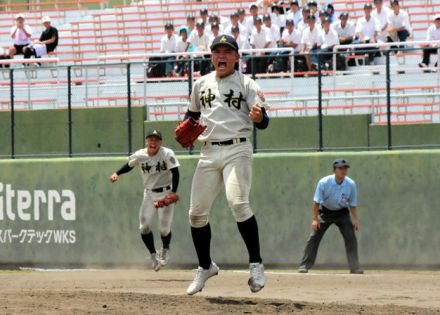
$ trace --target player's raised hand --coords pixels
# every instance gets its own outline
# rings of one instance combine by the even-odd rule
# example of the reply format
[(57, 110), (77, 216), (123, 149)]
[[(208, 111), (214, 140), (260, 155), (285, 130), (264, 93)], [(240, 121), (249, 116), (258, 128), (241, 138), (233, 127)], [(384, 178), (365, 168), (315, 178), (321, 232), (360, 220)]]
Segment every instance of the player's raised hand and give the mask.
[(110, 177), (110, 181), (113, 183), (117, 181), (119, 177), (116, 173), (113, 173)]
[(257, 105), (253, 105), (249, 114), (249, 118), (250, 118), (252, 122), (256, 123), (260, 123), (263, 119), (263, 112), (261, 107)]

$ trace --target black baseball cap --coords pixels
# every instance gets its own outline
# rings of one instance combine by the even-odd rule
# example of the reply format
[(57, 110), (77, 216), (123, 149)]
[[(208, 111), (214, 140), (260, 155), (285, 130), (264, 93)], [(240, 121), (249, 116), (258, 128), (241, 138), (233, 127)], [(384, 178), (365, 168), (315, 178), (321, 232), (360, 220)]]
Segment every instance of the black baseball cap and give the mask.
[(367, 3), (364, 5), (364, 9), (373, 9), (373, 7), (371, 3)]
[(200, 9), (200, 15), (204, 14), (208, 14), (208, 9), (204, 8), (205, 9)]
[(210, 48), (212, 50), (211, 51), (216, 47), (222, 45), (228, 46), (232, 48), (236, 51), (238, 51), (239, 50), (238, 45), (236, 41), (232, 36), (228, 35), (218, 35), (213, 41)]
[(147, 133), (146, 139), (150, 137), (154, 136), (160, 139), (161, 140), (162, 140), (162, 136), (161, 132), (157, 129), (149, 129)]
[(244, 9), (240, 9), (236, 12), (240, 15), (246, 14), (246, 11)]
[(219, 28), (219, 23), (215, 22), (214, 21), (211, 25), (211, 29), (217, 28), (218, 30)]
[(166, 23), (164, 27), (166, 29), (173, 29), (174, 27), (172, 23)]
[(287, 19), (286, 21), (286, 25), (289, 24), (290, 25), (294, 25), (294, 20), (292, 19)]
[(347, 12), (342, 12), (339, 16), (340, 19), (347, 19), (349, 17), (349, 13)]
[(349, 162), (344, 159), (336, 159), (332, 164), (333, 168), (350, 168)]
[(237, 17), (238, 18), (239, 17), (239, 13), (238, 12), (234, 12), (230, 14), (231, 19), (233, 17)]
[(397, 0), (393, 0), (393, 2), (392, 0), (390, 4), (393, 5), (399, 5), (399, 1)]
[(202, 22), (200, 21), (196, 23), (196, 28), (204, 28), (205, 26), (206, 25)]
[(311, 7), (309, 6), (313, 6), (317, 7), (318, 5), (316, 1), (310, 1), (307, 3), (307, 6)]

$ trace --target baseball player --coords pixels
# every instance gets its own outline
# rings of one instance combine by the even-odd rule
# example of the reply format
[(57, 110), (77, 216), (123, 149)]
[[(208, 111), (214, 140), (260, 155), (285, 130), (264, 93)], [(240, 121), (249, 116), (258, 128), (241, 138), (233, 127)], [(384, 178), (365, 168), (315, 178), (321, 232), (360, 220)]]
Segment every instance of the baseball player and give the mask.
[(263, 288), (265, 284), (264, 268), (260, 254), (259, 236), (257, 222), (249, 204), (249, 196), (251, 184), (251, 168), (253, 151), (250, 139), (254, 126), (260, 129), (267, 128), (269, 121), (264, 102), (264, 95), (260, 94), (260, 89), (256, 82), (235, 70), (239, 61), (238, 47), (234, 38), (227, 35), (220, 35), (214, 39), (210, 48), (212, 52), (211, 61), (216, 70), (195, 81), (187, 116), (192, 118), (207, 126), (206, 130), (200, 135), (199, 140), (203, 143), (200, 159), (193, 177), (189, 215), (192, 236), (199, 264), (194, 280), (187, 289), (187, 294), (192, 295), (202, 290), (208, 278), (218, 274), (219, 268), (211, 258), (210, 253), (211, 230), (209, 222), (209, 211), (223, 183), (225, 187), (227, 201), (238, 226), (239, 231), (246, 245), (249, 254), (250, 276), (248, 283), (252, 292), (257, 292)]
[(356, 235), (354, 230), (358, 231), (360, 226), (356, 210), (357, 202), (357, 190), (355, 182), (347, 176), (349, 165), (347, 161), (343, 159), (337, 159), (332, 163), (334, 174), (324, 177), (319, 181), (315, 192), (313, 206), (313, 211), (312, 232), (307, 242), (303, 258), (299, 268), (299, 273), (307, 273), (310, 268), (314, 265), (316, 258), (319, 245), (322, 238), (329, 227), (333, 224), (337, 225), (344, 239), (350, 270), (352, 274), (362, 274), (363, 272), (359, 266)]
[[(145, 144), (145, 148), (137, 151), (129, 157), (128, 162), (117, 171), (111, 175), (110, 180), (113, 183), (117, 181), (120, 175), (129, 172), (136, 166), (140, 166), (141, 174), (143, 178), (144, 190), (144, 195), (142, 204), (139, 211), (139, 220), (141, 237), (151, 256), (153, 270), (157, 271), (168, 263), (169, 259), (169, 248), (171, 237), (171, 227), (174, 211), (174, 203), (179, 199), (176, 194), (179, 182), (179, 163), (174, 153), (171, 149), (161, 146), (162, 142), (162, 136), (159, 130), (149, 130), (146, 137)], [(153, 217), (157, 211), (159, 220), (159, 226), (162, 242), (162, 249), (156, 253), (153, 235), (150, 227)]]

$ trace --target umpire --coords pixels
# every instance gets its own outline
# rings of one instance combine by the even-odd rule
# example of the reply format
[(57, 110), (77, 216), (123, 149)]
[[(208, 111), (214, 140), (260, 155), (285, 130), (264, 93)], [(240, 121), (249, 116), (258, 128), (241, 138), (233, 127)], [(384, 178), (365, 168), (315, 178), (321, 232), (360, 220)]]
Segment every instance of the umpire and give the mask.
[(322, 238), (329, 227), (333, 224), (337, 225), (344, 239), (348, 262), (351, 274), (363, 274), (362, 268), (360, 269), (358, 256), (357, 243), (355, 232), (359, 230), (359, 220), (356, 212), (357, 200), (357, 190), (355, 182), (347, 176), (349, 165), (347, 161), (343, 159), (337, 159), (332, 164), (334, 173), (321, 179), (318, 183), (314, 196), (313, 211), (312, 232), (307, 242), (303, 257), (299, 269), (299, 273), (307, 273), (310, 268), (312, 268), (315, 262), (319, 245)]

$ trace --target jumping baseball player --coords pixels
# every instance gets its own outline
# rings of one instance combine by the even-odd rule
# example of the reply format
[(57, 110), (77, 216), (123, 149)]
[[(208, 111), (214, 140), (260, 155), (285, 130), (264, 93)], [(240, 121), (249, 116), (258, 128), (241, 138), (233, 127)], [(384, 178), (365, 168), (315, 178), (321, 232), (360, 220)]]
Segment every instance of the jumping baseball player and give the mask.
[[(169, 248), (171, 237), (171, 227), (174, 211), (174, 203), (178, 201), (177, 191), (179, 180), (179, 163), (171, 149), (161, 146), (162, 138), (160, 131), (156, 130), (149, 130), (145, 142), (145, 148), (137, 151), (129, 157), (128, 162), (117, 171), (111, 175), (110, 181), (114, 183), (119, 179), (119, 176), (130, 171), (136, 166), (140, 166), (141, 174), (143, 178), (144, 188), (144, 195), (142, 204), (139, 211), (139, 220), (141, 237), (151, 256), (153, 270), (157, 271), (168, 263), (169, 259)], [(162, 249), (156, 253), (153, 235), (150, 227), (153, 217), (158, 212), (158, 220), (162, 243)]]
[(187, 114), (188, 119), (197, 120), (207, 128), (198, 138), (202, 143), (201, 155), (193, 178), (189, 216), (193, 241), (199, 262), (199, 266), (194, 280), (187, 289), (187, 294), (192, 295), (202, 290), (207, 280), (211, 277), (218, 274), (219, 268), (211, 258), (210, 253), (211, 230), (209, 222), (209, 214), (212, 204), (224, 183), (227, 200), (249, 253), (250, 273), (248, 284), (252, 292), (257, 292), (265, 286), (264, 269), (261, 256), (257, 221), (249, 205), (249, 196), (251, 184), (253, 150), (250, 140), (254, 126), (260, 129), (268, 128), (269, 119), (265, 109), (263, 94), (258, 93), (260, 89), (256, 82), (235, 70), (239, 60), (238, 47), (234, 38), (227, 35), (220, 35), (214, 39), (211, 48), (212, 53), (211, 60), (215, 70), (196, 81), (191, 96), (191, 100)]
[(347, 176), (349, 165), (347, 161), (343, 159), (337, 159), (332, 163), (334, 174), (321, 178), (316, 188), (313, 205), (313, 211), (312, 232), (307, 242), (302, 261), (299, 268), (299, 273), (307, 273), (310, 268), (314, 265), (316, 258), (319, 245), (322, 238), (329, 227), (333, 224), (337, 225), (344, 239), (351, 274), (362, 274), (363, 272), (360, 268), (359, 263), (355, 230), (359, 230), (359, 221), (356, 210), (357, 202), (357, 190), (355, 182)]

